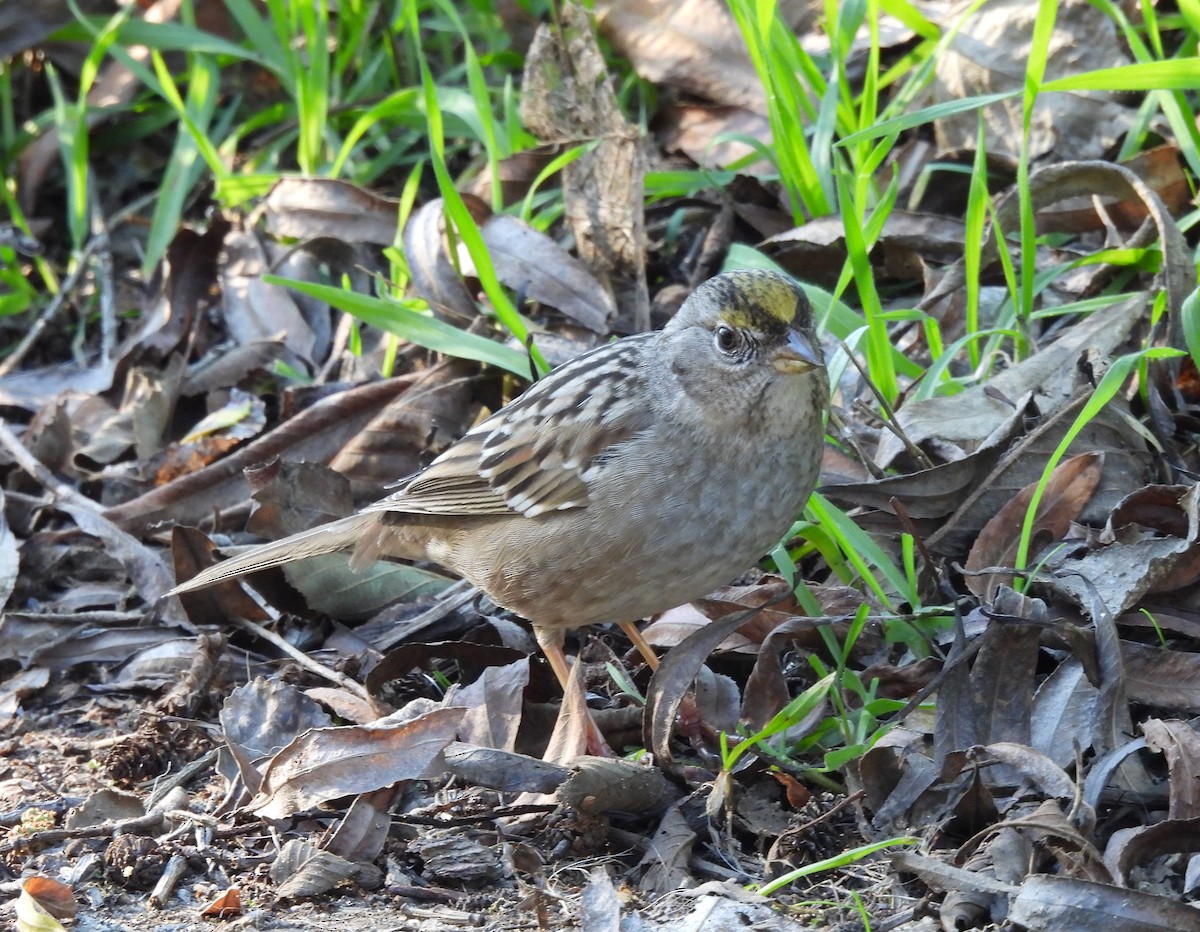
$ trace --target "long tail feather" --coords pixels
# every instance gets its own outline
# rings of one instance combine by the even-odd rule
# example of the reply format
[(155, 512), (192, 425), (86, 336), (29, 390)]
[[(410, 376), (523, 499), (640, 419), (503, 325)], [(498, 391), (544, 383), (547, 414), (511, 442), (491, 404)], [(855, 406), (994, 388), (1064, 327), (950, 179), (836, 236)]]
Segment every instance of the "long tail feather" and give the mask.
[(191, 579), (176, 586), (166, 595), (175, 595), (203, 588), (252, 573), (316, 555), (352, 549), (366, 536), (379, 521), (376, 515), (353, 515), (258, 547), (204, 570)]

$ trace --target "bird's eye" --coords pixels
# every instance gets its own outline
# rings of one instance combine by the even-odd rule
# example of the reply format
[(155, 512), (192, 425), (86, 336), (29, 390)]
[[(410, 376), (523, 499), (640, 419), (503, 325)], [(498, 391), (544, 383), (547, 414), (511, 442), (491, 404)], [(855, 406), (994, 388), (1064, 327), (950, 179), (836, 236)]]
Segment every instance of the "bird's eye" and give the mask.
[(715, 332), (715, 342), (718, 349), (722, 352), (728, 354), (734, 353), (740, 346), (741, 340), (737, 332), (732, 328), (725, 325), (720, 325)]

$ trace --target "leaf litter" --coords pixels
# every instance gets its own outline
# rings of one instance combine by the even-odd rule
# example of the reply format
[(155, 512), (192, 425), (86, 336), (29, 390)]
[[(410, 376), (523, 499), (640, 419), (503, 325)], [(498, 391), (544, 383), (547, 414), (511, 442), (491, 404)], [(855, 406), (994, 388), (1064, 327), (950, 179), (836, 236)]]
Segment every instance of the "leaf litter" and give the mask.
[[(851, 368), (838, 386), (834, 434), (865, 461), (829, 451), (824, 491), (891, 553), (909, 536), (917, 588), (889, 602), (809, 554), (797, 569), (814, 581), (806, 604), (780, 576), (757, 574), (655, 620), (645, 634), (667, 654), (653, 677), (612, 632), (583, 636), (577, 670), (614, 745), (650, 749), (641, 762), (581, 757), (585, 737), (520, 623), (429, 567), (388, 566), (357, 576), (332, 556), (163, 605), (157, 597), (222, 551), (341, 516), (425, 462), (520, 389), (507, 377), (358, 329), (321, 302), (263, 277), (318, 281), (328, 273), (372, 294), (385, 247), (402, 244), (419, 298), (442, 320), (482, 333), (481, 285), (469, 255), (446, 237), (443, 201), (427, 197), (400, 230), (394, 194), (315, 177), (281, 180), (253, 210), (178, 231), (135, 320), (87, 364), (33, 344), (0, 380), (4, 408), (0, 647), (0, 858), (17, 883), (4, 913), (31, 928), (107, 928), (76, 911), (117, 915), (129, 895), (182, 922), (351, 894), (420, 923), (482, 923), (497, 928), (682, 928), (701, 915), (768, 928), (795, 927), (773, 905), (830, 928), (854, 928), (853, 896), (890, 929), (957, 928), (1195, 928), (1196, 870), (1200, 604), (1199, 518), (1186, 364), (1155, 359), (1080, 430), (1076, 422), (1114, 356), (1147, 344), (1185, 348), (1178, 312), (1196, 281), (1176, 218), (1188, 205), (1178, 152), (1169, 142), (1122, 166), (1100, 160), (1127, 119), (1124, 100), (1063, 95), (1038, 116), (1036, 142), (1048, 159), (1028, 179), (1039, 226), (1138, 249), (1158, 241), (1169, 325), (1151, 329), (1150, 273), (1086, 317), (1036, 320), (1030, 353), (983, 384), (938, 397), (911, 385), (892, 420), (871, 408), (875, 396)], [(643, 205), (646, 159), (715, 165), (728, 131), (767, 140), (764, 97), (723, 7), (600, 3), (599, 26), (645, 78), (675, 89), (654, 137), (641, 139), (619, 110), (586, 17), (564, 7), (565, 40), (546, 29), (534, 39), (521, 115), (542, 141), (596, 140), (561, 176), (569, 238), (549, 234), (468, 196), (501, 282), (524, 297), (553, 358), (566, 358), (617, 331), (642, 328), (714, 270), (730, 245), (748, 242), (806, 281), (835, 283), (847, 252), (842, 220), (792, 221), (754, 161), (729, 186), (690, 197), (682, 239), (672, 244)], [(940, 320), (950, 340), (962, 329), (963, 221), (910, 182), (871, 254), (878, 277)], [(946, 55), (930, 93), (948, 99), (1002, 87), (1017, 35), (987, 29), (984, 16), (1034, 8), (1013, 2), (963, 24), (957, 48), (988, 38), (987, 56)], [(772, 901), (747, 889), (870, 843), (909, 836), (922, 846), (797, 881)], [(934, 145), (896, 150), (914, 166), (976, 143), (975, 117), (937, 122)], [(1046, 305), (1090, 299), (1117, 270), (1098, 264), (1056, 281)], [(999, 201), (982, 247), (984, 273), (993, 273), (1018, 216), (1013, 196)], [(846, 737), (853, 753), (831, 757), (828, 730), (868, 710), (882, 728)], [(999, 105), (983, 122), (993, 157), (1020, 134)], [(1058, 25), (1082, 31), (1107, 67), (1121, 44), (1095, 45), (1084, 4)], [(42, 147), (21, 166), (26, 207), (47, 175)], [(522, 198), (545, 159), (506, 174), (505, 203)], [(918, 359), (930, 350), (918, 329), (897, 320), (892, 342)], [(847, 683), (828, 672), (851, 671), (875, 691), (856, 694)], [(1037, 497), (1022, 567), (1021, 525)], [(124, 913), (123, 928), (159, 927)], [(370, 379), (394, 355), (395, 376)], [(1064, 258), (1044, 245), (1039, 265)]]

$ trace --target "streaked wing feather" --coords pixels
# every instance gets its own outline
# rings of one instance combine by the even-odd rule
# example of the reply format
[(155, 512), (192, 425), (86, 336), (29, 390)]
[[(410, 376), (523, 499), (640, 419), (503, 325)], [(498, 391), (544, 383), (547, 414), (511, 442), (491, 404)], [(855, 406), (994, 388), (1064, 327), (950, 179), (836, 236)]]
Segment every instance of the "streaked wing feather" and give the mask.
[[(533, 386), (526, 394), (468, 433), (396, 493), (368, 507), (367, 511), (483, 516), (519, 513), (530, 517), (557, 510), (585, 507), (588, 503), (588, 469), (598, 458), (648, 427), (650, 416), (636, 401), (640, 393), (632, 383), (640, 379), (628, 338), (619, 356), (611, 344), (578, 357)], [(619, 375), (612, 379), (613, 366)]]

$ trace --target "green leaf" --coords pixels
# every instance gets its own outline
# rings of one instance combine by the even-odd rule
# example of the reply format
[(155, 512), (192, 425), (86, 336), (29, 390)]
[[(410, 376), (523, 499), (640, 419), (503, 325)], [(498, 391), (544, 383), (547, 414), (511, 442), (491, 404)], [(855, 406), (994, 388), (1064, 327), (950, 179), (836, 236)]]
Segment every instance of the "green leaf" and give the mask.
[(403, 339), (436, 351), (497, 366), (527, 379), (531, 371), (528, 355), (485, 337), (463, 331), (434, 317), (418, 312), (399, 303), (353, 292), (332, 286), (293, 280), (265, 274), (263, 281), (293, 289), (323, 301), (369, 324)]

